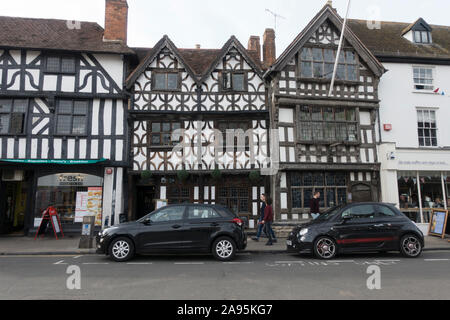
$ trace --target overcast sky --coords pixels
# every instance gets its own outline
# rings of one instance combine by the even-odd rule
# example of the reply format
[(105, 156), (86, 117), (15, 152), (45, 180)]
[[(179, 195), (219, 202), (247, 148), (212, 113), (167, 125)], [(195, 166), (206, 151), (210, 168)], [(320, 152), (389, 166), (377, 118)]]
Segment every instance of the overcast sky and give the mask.
[[(262, 35), (267, 27), (274, 27), (274, 18), (264, 10), (269, 9), (286, 18), (278, 20), (277, 35), (277, 54), (280, 54), (323, 6), (327, 0), (184, 0), (166, 0), (162, 1), (146, 0), (129, 0), (129, 46), (151, 47), (166, 33), (179, 48), (192, 48), (201, 43), (202, 48), (221, 48), (231, 35), (235, 35), (246, 47), (250, 35)], [(450, 25), (450, 0), (353, 0), (349, 17), (361, 19), (377, 19), (383, 21), (413, 22), (419, 17), (423, 17), (429, 24)], [(104, 27), (104, 0), (0, 0), (0, 15), (43, 18), (52, 18), (97, 22)], [(333, 5), (342, 17), (345, 13), (347, 0), (334, 0)]]

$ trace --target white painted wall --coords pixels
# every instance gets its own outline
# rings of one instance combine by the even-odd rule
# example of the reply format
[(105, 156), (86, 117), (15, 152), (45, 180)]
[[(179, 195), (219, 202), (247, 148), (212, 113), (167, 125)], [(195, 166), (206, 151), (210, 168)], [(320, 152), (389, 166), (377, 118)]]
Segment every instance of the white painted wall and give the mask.
[[(449, 123), (450, 115), (450, 66), (432, 66), (434, 69), (434, 84), (436, 89), (439, 88), (445, 92), (445, 96), (432, 93), (419, 93), (414, 90), (413, 69), (414, 64), (387, 63), (383, 64), (388, 71), (381, 79), (379, 88), (380, 106), (380, 115), (382, 130), (382, 136), (383, 142), (395, 142), (398, 148), (419, 148), (417, 121), (417, 108), (436, 108), (438, 135), (438, 147), (450, 146), (450, 127)], [(393, 129), (390, 133), (383, 130), (383, 124), (393, 124)]]

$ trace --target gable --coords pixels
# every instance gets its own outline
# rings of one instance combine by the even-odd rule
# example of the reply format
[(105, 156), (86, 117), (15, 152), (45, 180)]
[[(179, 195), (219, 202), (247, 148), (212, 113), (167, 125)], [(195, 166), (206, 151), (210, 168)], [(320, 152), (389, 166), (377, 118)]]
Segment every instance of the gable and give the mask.
[[(343, 24), (342, 18), (338, 15), (336, 11), (327, 4), (322, 10), (297, 37), (279, 58), (266, 74), (266, 76), (274, 71), (282, 71), (301, 49), (306, 43), (336, 46), (337, 48), (339, 42)], [(347, 25), (344, 36), (344, 46), (348, 47), (352, 47), (355, 51), (376, 76), (380, 77), (385, 71), (383, 66), (352, 31)]]

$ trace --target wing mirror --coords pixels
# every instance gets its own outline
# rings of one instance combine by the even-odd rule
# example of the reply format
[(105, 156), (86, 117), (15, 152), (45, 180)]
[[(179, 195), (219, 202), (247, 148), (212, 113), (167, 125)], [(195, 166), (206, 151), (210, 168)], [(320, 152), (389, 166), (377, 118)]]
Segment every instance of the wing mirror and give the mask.
[(343, 216), (342, 219), (342, 223), (344, 224), (349, 221), (353, 219), (354, 218), (350, 215), (345, 215), (347, 216)]
[(143, 222), (144, 225), (148, 225), (147, 226), (152, 224), (152, 220), (150, 218), (146, 218)]

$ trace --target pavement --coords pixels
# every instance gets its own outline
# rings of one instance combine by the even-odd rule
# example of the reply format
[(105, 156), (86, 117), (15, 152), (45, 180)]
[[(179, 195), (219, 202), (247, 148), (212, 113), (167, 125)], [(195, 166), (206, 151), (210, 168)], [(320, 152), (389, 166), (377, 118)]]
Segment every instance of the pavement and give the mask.
[[(35, 241), (33, 237), (0, 237), (0, 256), (11, 255), (80, 255), (95, 254), (95, 249), (78, 249), (80, 240), (80, 237), (68, 237), (58, 240), (50, 237), (40, 238)], [(267, 239), (261, 238), (259, 242), (254, 241), (249, 237), (248, 242), (248, 246), (245, 252), (250, 253), (269, 253), (278, 254), (286, 252), (286, 239), (281, 238), (272, 246), (266, 246)], [(424, 251), (450, 250), (450, 243), (447, 239), (443, 239), (435, 237), (426, 237), (425, 242), (425, 247)]]

